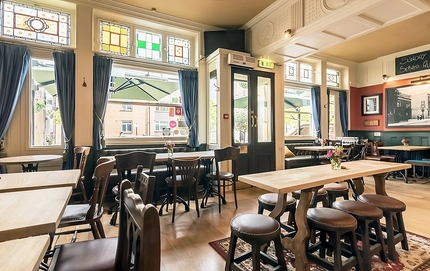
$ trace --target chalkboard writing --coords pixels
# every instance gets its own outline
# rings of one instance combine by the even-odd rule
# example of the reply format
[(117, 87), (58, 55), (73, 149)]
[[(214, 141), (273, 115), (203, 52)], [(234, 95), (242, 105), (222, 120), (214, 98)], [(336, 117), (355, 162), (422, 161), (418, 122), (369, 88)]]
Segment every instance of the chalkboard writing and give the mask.
[(396, 75), (404, 74), (423, 70), (430, 69), (430, 50), (422, 52), (421, 52), (408, 55), (396, 58), (395, 61), (395, 65)]

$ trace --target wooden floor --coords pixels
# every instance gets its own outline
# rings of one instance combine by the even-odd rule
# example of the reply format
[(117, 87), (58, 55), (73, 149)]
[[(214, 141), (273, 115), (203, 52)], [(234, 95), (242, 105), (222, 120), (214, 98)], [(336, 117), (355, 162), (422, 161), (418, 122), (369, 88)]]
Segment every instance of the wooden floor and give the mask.
[[(235, 210), (233, 196), (230, 191), (227, 196), (228, 203), (222, 206), (222, 214), (218, 213), (217, 197), (208, 199), (208, 207), (200, 210), (200, 218), (197, 217), (194, 204), (191, 203), (191, 211), (185, 214), (183, 206), (178, 206), (174, 225), (171, 222), (171, 214), (165, 212), (160, 219), (161, 224), (162, 270), (167, 271), (214, 270), (224, 270), (225, 262), (208, 244), (209, 242), (229, 236), (230, 232), (229, 224), (231, 219), (235, 216), (242, 213), (257, 213), (257, 197), (266, 191), (256, 188), (237, 190), (239, 205)], [(391, 179), (387, 181), (386, 188), (388, 194), (406, 203), (407, 209), (404, 215), (406, 230), (425, 236), (430, 237), (430, 181), (420, 181), (407, 184), (399, 179)], [(110, 215), (106, 214), (103, 219), (104, 228), (108, 236), (116, 236), (119, 228), (109, 225)], [(365, 193), (374, 193), (374, 187), (373, 178), (366, 178)], [(77, 241), (92, 239), (92, 233), (79, 233)], [(57, 244), (71, 241), (71, 236), (66, 236), (58, 239)]]

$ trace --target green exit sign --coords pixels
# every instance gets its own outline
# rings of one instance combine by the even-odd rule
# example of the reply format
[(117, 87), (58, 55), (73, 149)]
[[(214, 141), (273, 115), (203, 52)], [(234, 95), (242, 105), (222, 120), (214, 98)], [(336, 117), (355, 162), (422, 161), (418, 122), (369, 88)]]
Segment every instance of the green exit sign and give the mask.
[(272, 69), (274, 68), (274, 63), (269, 61), (261, 60), (258, 61), (258, 66), (260, 67)]

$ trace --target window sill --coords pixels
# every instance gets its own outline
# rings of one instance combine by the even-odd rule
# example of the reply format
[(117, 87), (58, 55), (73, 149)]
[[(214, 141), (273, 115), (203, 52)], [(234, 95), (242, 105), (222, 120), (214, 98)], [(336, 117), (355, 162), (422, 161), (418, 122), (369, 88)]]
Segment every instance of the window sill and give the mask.
[(187, 142), (188, 137), (186, 136), (173, 136), (159, 137), (137, 136), (133, 137), (131, 136), (126, 136), (128, 137), (106, 138), (105, 141), (107, 146), (131, 145), (163, 145), (165, 141), (169, 140), (175, 143), (176, 144), (186, 144)]

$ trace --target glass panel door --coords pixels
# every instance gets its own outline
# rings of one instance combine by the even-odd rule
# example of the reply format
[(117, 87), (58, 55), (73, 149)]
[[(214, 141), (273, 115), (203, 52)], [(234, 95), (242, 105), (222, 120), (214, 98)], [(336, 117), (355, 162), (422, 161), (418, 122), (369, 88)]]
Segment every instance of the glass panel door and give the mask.
[(272, 122), (271, 118), (272, 108), (272, 103), (271, 82), (271, 78), (257, 76), (257, 98), (258, 108), (257, 106), (258, 117), (254, 115), (254, 121), (257, 126), (258, 130), (258, 142), (270, 142), (272, 139)]
[[(249, 104), (249, 76), (245, 74), (234, 73), (233, 80), (233, 87), (232, 91), (233, 99), (233, 142), (236, 143), (245, 143), (245, 144), (249, 142), (248, 134), (249, 128), (249, 120), (248, 116)], [(251, 119), (252, 125), (254, 125), (253, 120), (255, 119)]]

